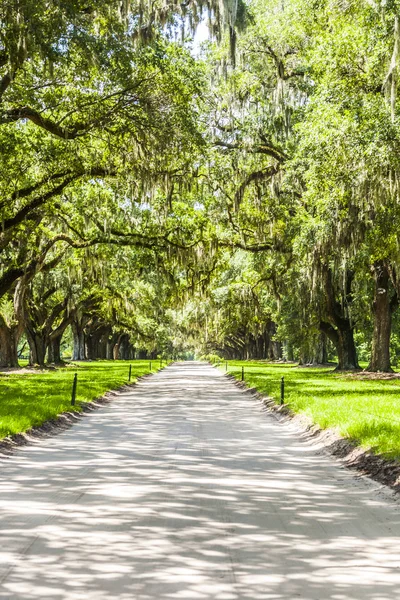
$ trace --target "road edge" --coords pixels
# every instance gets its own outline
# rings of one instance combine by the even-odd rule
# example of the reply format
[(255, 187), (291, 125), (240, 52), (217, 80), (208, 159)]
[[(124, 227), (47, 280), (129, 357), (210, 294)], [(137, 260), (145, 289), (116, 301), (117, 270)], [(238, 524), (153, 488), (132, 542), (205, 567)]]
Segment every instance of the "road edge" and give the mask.
[(13, 434), (4, 438), (0, 439), (0, 458), (6, 458), (10, 457), (21, 447), (34, 443), (43, 439), (55, 436), (69, 429), (75, 424), (81, 421), (81, 419), (106, 405), (110, 404), (119, 394), (132, 388), (142, 381), (154, 375), (160, 370), (137, 377), (132, 383), (126, 383), (119, 387), (110, 390), (103, 395), (88, 402), (80, 403), (81, 411), (66, 411), (61, 413), (54, 418), (45, 421), (40, 425), (31, 428), (25, 432)]
[(320, 452), (338, 459), (342, 465), (385, 486), (398, 495), (400, 491), (400, 460), (387, 459), (361, 447), (353, 440), (345, 438), (333, 429), (322, 429), (305, 416), (292, 411), (287, 404), (279, 405), (270, 397), (264, 396), (255, 387), (249, 388), (246, 383), (236, 379), (233, 374), (225, 373), (223, 375), (241, 389), (261, 401), (267, 411), (282, 424), (291, 423), (296, 425), (302, 438), (311, 443), (320, 445)]

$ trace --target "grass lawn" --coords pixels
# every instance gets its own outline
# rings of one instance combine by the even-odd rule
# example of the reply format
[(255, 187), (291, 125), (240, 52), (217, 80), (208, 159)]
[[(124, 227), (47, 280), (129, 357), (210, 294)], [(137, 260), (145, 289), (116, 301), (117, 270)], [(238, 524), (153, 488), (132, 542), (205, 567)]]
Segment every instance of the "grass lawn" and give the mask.
[[(339, 374), (328, 368), (305, 368), (290, 364), (280, 364), (240, 361), (228, 361), (228, 372), (240, 379), (242, 366), (244, 366), (246, 383), (266, 395), (271, 396), (278, 402), (280, 401), (280, 380), (283, 375), (285, 379), (285, 401), (294, 412), (304, 413), (322, 428), (336, 428), (342, 436), (356, 440), (362, 447), (371, 448), (375, 453), (400, 458), (400, 379), (365, 379), (362, 374)], [(219, 367), (225, 371), (225, 362)]]
[[(67, 367), (49, 371), (0, 373), (0, 438), (16, 433), (24, 432), (33, 426), (37, 426), (63, 412), (73, 410), (81, 412), (80, 405), (99, 397), (109, 390), (117, 388), (128, 382), (129, 365), (132, 364), (132, 383), (139, 376), (149, 373), (149, 360), (134, 360), (132, 361), (110, 361), (76, 362), (72, 363)], [(78, 375), (76, 405), (72, 408), (71, 401), (72, 382), (76, 371)], [(159, 361), (153, 361), (151, 370), (156, 371), (159, 367)]]

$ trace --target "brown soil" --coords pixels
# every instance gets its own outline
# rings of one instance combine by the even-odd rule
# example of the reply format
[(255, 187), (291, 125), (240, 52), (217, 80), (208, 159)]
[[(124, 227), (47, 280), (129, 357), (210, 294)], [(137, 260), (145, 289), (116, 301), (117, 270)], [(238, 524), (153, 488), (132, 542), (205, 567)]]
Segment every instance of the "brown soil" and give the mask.
[(385, 380), (400, 379), (400, 373), (396, 372), (390, 373), (378, 372), (360, 371), (355, 372), (340, 373), (340, 377), (346, 377), (355, 379), (366, 380)]

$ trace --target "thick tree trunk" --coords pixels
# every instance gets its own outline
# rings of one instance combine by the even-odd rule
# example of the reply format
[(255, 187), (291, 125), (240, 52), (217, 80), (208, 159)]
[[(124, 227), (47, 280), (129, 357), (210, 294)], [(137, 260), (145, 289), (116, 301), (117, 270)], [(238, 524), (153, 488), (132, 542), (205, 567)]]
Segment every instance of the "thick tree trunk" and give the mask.
[(114, 350), (115, 346), (117, 343), (119, 336), (120, 335), (113, 333), (107, 340), (107, 359), (110, 360), (114, 360), (115, 353)]
[(37, 365), (41, 367), (45, 367), (45, 359), (47, 343), (46, 335), (40, 331), (35, 331), (30, 328), (26, 328), (26, 332), (27, 340), (29, 345), (30, 351), (29, 365), (32, 366)]
[[(48, 339), (45, 323), (47, 314), (45, 302), (37, 303), (32, 294), (32, 283), (28, 278), (21, 280), (18, 289), (14, 298), (14, 310), (19, 317), (25, 329), (26, 336), (30, 351), (29, 360), (29, 365), (45, 367), (45, 358)], [(16, 307), (17, 303), (20, 306), (18, 311)]]
[(61, 355), (61, 346), (62, 338), (68, 326), (72, 323), (73, 317), (73, 312), (65, 315), (64, 319), (60, 323), (57, 328), (52, 331), (49, 336), (47, 352), (48, 352), (47, 359), (49, 363), (58, 364), (62, 364), (63, 362)]
[(107, 326), (95, 319), (84, 329), (85, 335), (86, 353), (87, 359), (92, 360), (100, 358), (106, 359), (107, 355), (107, 342), (108, 338), (111, 333), (111, 327)]
[(131, 351), (131, 346), (128, 334), (125, 334), (122, 339), (120, 345), (120, 349), (119, 353), (122, 360), (129, 360), (131, 354), (130, 349)]
[(274, 360), (281, 360), (282, 358), (282, 346), (281, 342), (276, 340), (272, 342), (273, 346), (273, 352)]
[(24, 292), (25, 288), (20, 279), (15, 288), (13, 297), (14, 313), (13, 318), (14, 324), (10, 325), (9, 326), (0, 312), (0, 367), (4, 367), (15, 368), (19, 367), (18, 358), (18, 344), (23, 331), (23, 310)]
[(338, 363), (337, 370), (357, 370), (360, 368), (358, 362), (357, 353), (354, 341), (354, 331), (352, 327), (336, 329), (328, 323), (321, 321), (320, 326), (321, 332), (325, 333), (335, 346), (338, 357)]
[(301, 348), (300, 351), (299, 355), (299, 359), (298, 364), (301, 366), (309, 365), (310, 363), (310, 359), (308, 353), (305, 349)]
[(93, 335), (85, 333), (85, 348), (86, 358), (89, 360), (93, 360), (97, 358), (97, 340), (95, 335)]
[(107, 360), (113, 360), (113, 353), (114, 343), (112, 340), (108, 340), (107, 343), (106, 352), (106, 356)]
[(98, 353), (97, 358), (104, 359), (108, 358), (107, 357), (107, 342), (109, 337), (111, 333), (111, 329), (109, 326), (102, 334), (99, 340), (98, 345)]
[(85, 336), (83, 328), (79, 322), (73, 320), (72, 325), (73, 339), (73, 353), (72, 360), (77, 360), (77, 361), (86, 359), (85, 344)]
[(372, 272), (375, 282), (375, 289), (373, 307), (374, 327), (373, 331), (371, 361), (368, 370), (376, 372), (392, 372), (390, 361), (390, 343), (392, 324), (392, 315), (398, 304), (397, 294), (395, 292), (390, 299), (389, 283), (390, 279), (388, 270), (383, 261), (378, 261), (373, 265)]
[(124, 334), (120, 334), (117, 339), (115, 344), (113, 348), (113, 359), (116, 360), (120, 359), (120, 352), (121, 346), (123, 342), (124, 338)]
[(354, 274), (350, 269), (346, 273), (346, 281), (345, 288), (342, 292), (342, 300), (340, 303), (336, 297), (337, 290), (335, 291), (332, 272), (330, 268), (324, 267), (324, 289), (326, 300), (326, 309), (328, 322), (321, 320), (319, 329), (323, 333), (325, 333), (335, 346), (338, 356), (338, 363), (337, 370), (358, 370), (359, 368), (356, 348), (354, 341), (354, 328), (351, 322), (349, 314), (351, 305), (353, 300), (352, 285)]
[(4, 367), (15, 368), (19, 367), (18, 358), (18, 353), (17, 349), (18, 347), (19, 335), (16, 327), (14, 326), (9, 327), (3, 323), (0, 327), (0, 367)]
[(356, 347), (354, 341), (354, 333), (353, 329), (350, 329), (342, 331), (339, 329), (338, 334), (339, 341), (336, 347), (338, 354), (338, 365), (337, 370), (352, 370), (359, 369)]
[(319, 334), (311, 336), (313, 337), (300, 349), (299, 365), (314, 365), (323, 364), (327, 362), (326, 336), (323, 332)]
[(61, 348), (62, 334), (55, 337), (51, 338), (48, 345), (48, 362), (54, 364), (60, 364), (63, 362), (61, 356)]

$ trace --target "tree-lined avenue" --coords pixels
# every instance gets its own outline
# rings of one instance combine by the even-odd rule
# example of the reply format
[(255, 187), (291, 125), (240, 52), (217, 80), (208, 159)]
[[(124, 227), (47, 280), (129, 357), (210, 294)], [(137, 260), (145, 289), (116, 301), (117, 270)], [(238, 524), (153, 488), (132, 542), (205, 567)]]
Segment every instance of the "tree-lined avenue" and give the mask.
[(161, 599), (248, 600), (391, 600), (397, 596), (400, 582), (400, 516), (397, 502), (369, 480), (360, 480), (300, 437), (293, 427), (278, 423), (255, 398), (235, 387), (222, 373), (203, 363), (176, 363), (119, 395), (113, 401), (59, 435), (31, 444), (2, 462), (0, 481), (1, 600), (82, 600), (152, 600)]

